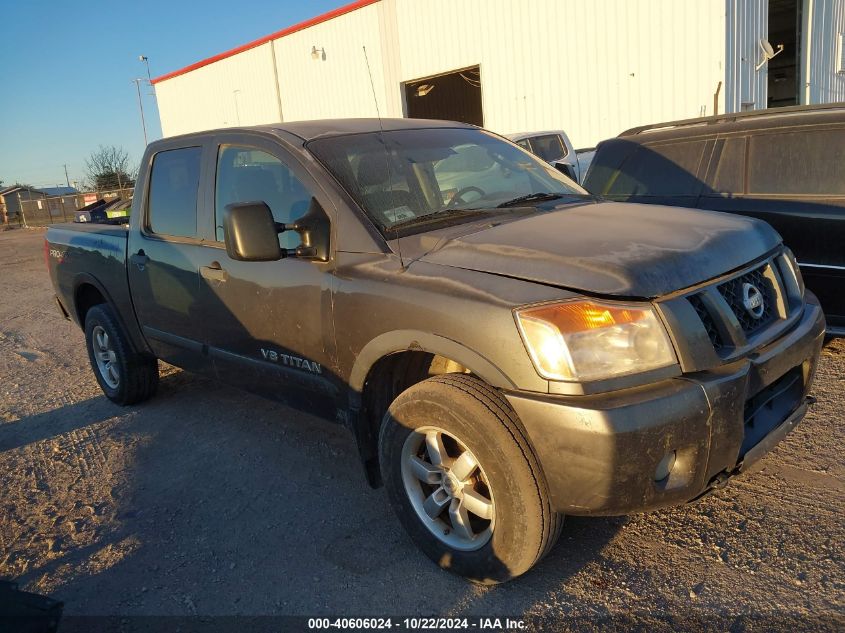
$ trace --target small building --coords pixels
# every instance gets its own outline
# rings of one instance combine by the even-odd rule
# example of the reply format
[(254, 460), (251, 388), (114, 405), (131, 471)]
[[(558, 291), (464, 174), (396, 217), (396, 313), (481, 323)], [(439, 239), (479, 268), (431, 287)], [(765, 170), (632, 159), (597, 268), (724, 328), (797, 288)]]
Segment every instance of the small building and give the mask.
[(41, 190), (26, 186), (18, 185), (15, 185), (0, 189), (0, 223), (6, 223), (10, 219), (18, 217), (21, 207), (21, 203), (25, 201), (43, 199), (47, 198), (47, 194)]
[(205, 129), (308, 119), (385, 116), (452, 119), (478, 124), (501, 133), (565, 128), (576, 147), (585, 147), (637, 125), (724, 112), (845, 100), (845, 0), (359, 0), (333, 11), (154, 79), (163, 133), (168, 136)]

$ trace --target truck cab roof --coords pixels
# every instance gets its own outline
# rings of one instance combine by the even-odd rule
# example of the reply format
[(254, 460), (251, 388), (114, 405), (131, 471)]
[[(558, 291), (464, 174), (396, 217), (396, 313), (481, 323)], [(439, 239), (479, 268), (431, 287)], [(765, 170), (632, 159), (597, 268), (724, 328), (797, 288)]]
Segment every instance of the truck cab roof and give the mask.
[(433, 129), (464, 128), (469, 129), (477, 127), (469, 124), (451, 121), (403, 118), (344, 118), (340, 119), (307, 120), (267, 124), (263, 125), (231, 127), (192, 133), (163, 139), (150, 144), (152, 147), (161, 142), (205, 136), (219, 132), (231, 132), (235, 131), (269, 133), (283, 132), (294, 135), (306, 142), (319, 138), (355, 134), (416, 129)]

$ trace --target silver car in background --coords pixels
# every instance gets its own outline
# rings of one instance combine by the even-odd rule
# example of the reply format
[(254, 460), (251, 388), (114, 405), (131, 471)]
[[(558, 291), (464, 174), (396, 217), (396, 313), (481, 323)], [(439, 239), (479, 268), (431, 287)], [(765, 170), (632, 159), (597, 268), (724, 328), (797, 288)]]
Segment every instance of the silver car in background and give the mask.
[(505, 135), (506, 137), (524, 149), (538, 156), (578, 183), (582, 183), (585, 177), (595, 152), (595, 148), (575, 149), (565, 132), (561, 130), (550, 130), (552, 131), (529, 132)]

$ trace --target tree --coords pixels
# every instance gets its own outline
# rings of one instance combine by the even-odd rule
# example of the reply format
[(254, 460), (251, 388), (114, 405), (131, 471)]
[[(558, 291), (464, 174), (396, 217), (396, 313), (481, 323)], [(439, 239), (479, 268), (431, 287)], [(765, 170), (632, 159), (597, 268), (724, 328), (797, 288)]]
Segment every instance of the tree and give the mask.
[(137, 174), (137, 168), (131, 166), (128, 153), (121, 147), (100, 145), (85, 162), (88, 182), (91, 187), (98, 191), (125, 188), (134, 186), (134, 181)]

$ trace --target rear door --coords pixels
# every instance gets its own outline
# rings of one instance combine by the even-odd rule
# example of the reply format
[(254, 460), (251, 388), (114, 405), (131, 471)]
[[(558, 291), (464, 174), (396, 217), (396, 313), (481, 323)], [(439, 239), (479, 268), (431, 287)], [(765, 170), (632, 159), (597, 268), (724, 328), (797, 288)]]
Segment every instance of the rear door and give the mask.
[(663, 204), (690, 207), (695, 207), (703, 188), (702, 180), (714, 143), (713, 138), (696, 138), (644, 144), (634, 147), (632, 143), (619, 142), (620, 150), (627, 145), (630, 150), (617, 168), (604, 164), (601, 149), (597, 155), (589, 177), (585, 183), (591, 192), (613, 200), (654, 204)]
[[(277, 222), (291, 223), (306, 213), (314, 197), (334, 221), (335, 211), (328, 197), (295, 157), (274, 140), (259, 136), (233, 132), (216, 136), (213, 150), (214, 164), (209, 164), (209, 214), (214, 218), (212, 238), (203, 246), (205, 263), (200, 270), (199, 280), (203, 311), (211, 317), (205, 320), (206, 343), (218, 377), (225, 381), (324, 417), (335, 418), (340, 382), (335, 373), (334, 325), (331, 299), (333, 262), (321, 263), (292, 257), (272, 262), (243, 262), (229, 258), (225, 249), (222, 217), (226, 205), (239, 202), (262, 201), (269, 206)], [(279, 237), (281, 247), (291, 249), (301, 242), (296, 232), (283, 232)]]
[(797, 257), (807, 286), (819, 297), (831, 327), (845, 327), (845, 215), (845, 126), (771, 130), (720, 139), (719, 158), (709, 177), (714, 192), (701, 198), (701, 208), (740, 213), (765, 220), (777, 230)]
[(203, 255), (202, 219), (198, 219), (198, 210), (202, 208), (203, 140), (190, 144), (183, 142), (166, 145), (150, 157), (148, 187), (141, 195), (139, 230), (130, 230), (127, 267), (132, 299), (142, 332), (155, 354), (166, 362), (195, 371), (210, 370), (210, 364), (203, 352), (203, 314), (201, 309), (198, 271)]

